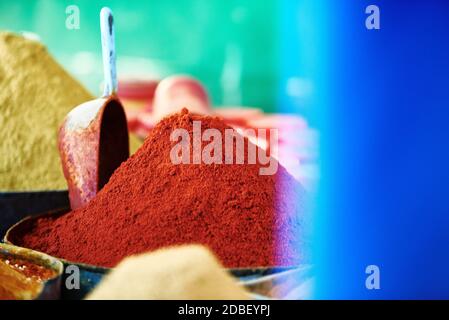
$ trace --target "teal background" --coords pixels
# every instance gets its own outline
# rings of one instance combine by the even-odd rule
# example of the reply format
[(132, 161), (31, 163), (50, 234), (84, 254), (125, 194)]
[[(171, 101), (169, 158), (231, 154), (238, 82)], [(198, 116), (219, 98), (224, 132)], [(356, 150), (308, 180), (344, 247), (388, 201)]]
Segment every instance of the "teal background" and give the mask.
[[(102, 6), (109, 6), (115, 14), (118, 67), (119, 77), (162, 77), (175, 73), (187, 73), (199, 78), (206, 86), (215, 105), (243, 105), (260, 107), (268, 111), (277, 111), (280, 68), (280, 36), (279, 23), (280, 1), (268, 0), (262, 1), (246, 0), (236, 1), (206, 0), (137, 1), (47, 0), (18, 0), (14, 1), (0, 0), (0, 30), (27, 31), (37, 33), (55, 57), (96, 95), (100, 93), (100, 84), (102, 77), (101, 54), (99, 23), (99, 12)], [(80, 8), (80, 30), (70, 30), (66, 28), (66, 7), (74, 4)]]

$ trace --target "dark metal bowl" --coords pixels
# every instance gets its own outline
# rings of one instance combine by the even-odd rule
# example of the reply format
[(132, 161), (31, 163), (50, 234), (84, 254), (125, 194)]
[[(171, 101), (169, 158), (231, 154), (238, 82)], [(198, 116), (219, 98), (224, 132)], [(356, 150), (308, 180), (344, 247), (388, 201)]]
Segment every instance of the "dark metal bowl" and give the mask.
[(0, 192), (0, 235), (4, 235), (10, 227), (24, 218), (24, 217), (31, 216), (52, 210), (56, 208), (69, 207), (68, 192), (66, 191), (37, 191), (35, 192)]
[(55, 276), (52, 278), (45, 281), (41, 291), (40, 290), (39, 294), (34, 298), (38, 300), (53, 300), (60, 299), (61, 295), (61, 277), (63, 273), (63, 263), (57, 259), (46, 254), (25, 248), (18, 247), (13, 245), (0, 243), (0, 253), (8, 257), (21, 259), (44, 267), (55, 271)]
[[(57, 258), (64, 264), (64, 271), (62, 276), (61, 299), (82, 299), (100, 282), (102, 278), (110, 269), (102, 267), (100, 267), (79, 263), (71, 262), (61, 258)], [(21, 220), (8, 229), (4, 238), (4, 242), (10, 244), (19, 244), (22, 236), (30, 232), (38, 218), (47, 217), (56, 218), (68, 212), (70, 209), (66, 207), (48, 211), (45, 213), (26, 217)], [(80, 279), (80, 289), (71, 289), (66, 286), (66, 282), (71, 273), (67, 271), (67, 267), (68, 267), (73, 265), (78, 267)]]
[[(65, 281), (70, 274), (63, 273), (62, 299), (82, 299), (100, 282), (104, 275), (112, 269), (103, 267), (68, 261), (62, 258), (58, 258), (64, 265), (64, 269), (72, 265), (77, 266), (80, 272), (80, 288), (77, 290), (69, 290), (65, 285)], [(6, 233), (3, 241), (10, 244), (19, 244), (21, 236), (28, 233), (33, 229), (34, 225), (38, 218), (47, 217), (56, 218), (68, 212), (71, 209), (65, 208), (61, 208), (46, 212), (43, 214), (26, 217), (12, 226)], [(291, 267), (264, 267), (227, 269), (232, 275), (242, 281), (246, 281), (296, 268), (293, 266)]]

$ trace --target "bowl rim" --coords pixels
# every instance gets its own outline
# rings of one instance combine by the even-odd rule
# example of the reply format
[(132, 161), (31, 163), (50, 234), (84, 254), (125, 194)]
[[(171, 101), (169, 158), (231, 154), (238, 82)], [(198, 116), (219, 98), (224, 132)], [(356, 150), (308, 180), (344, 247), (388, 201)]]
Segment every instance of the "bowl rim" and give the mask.
[(62, 278), (64, 270), (64, 265), (59, 259), (41, 252), (7, 243), (0, 243), (0, 255), (7, 258), (9, 257), (24, 260), (30, 263), (41, 266), (47, 269), (54, 271), (54, 275), (46, 279), (42, 280), (39, 287), (39, 291), (35, 292), (32, 298), (34, 300), (47, 299), (49, 295), (55, 299), (60, 297), (60, 282)]
[[(4, 243), (18, 247), (21, 247), (13, 242), (12, 235), (18, 228), (22, 227), (25, 223), (45, 217), (56, 217), (68, 213), (71, 209), (67, 207), (53, 209), (40, 214), (32, 215), (28, 215), (10, 227), (7, 231), (3, 238)], [(250, 276), (256, 274), (269, 274), (286, 271), (298, 268), (298, 265), (292, 265), (290, 266), (260, 266), (248, 267), (226, 268), (225, 269), (236, 277), (241, 277)], [(25, 248), (48, 256), (61, 261), (65, 267), (70, 265), (74, 265), (79, 267), (86, 271), (87, 271), (105, 274), (111, 271), (114, 268), (93, 265), (79, 262), (70, 261), (63, 258), (52, 256), (46, 253), (38, 251), (33, 249)]]
[(6, 256), (10, 256), (24, 260), (28, 261), (31, 263), (39, 265), (46, 268), (51, 269), (57, 273), (54, 276), (43, 281), (46, 282), (55, 279), (62, 275), (64, 269), (63, 264), (59, 259), (45, 253), (31, 249), (23, 247), (18, 246), (10, 243), (0, 243), (0, 255)]
[[(17, 247), (18, 245), (14, 243), (12, 237), (12, 233), (29, 221), (30, 222), (37, 219), (45, 217), (54, 217), (68, 213), (71, 209), (67, 207), (63, 207), (61, 208), (56, 208), (40, 214), (34, 215), (29, 215), (25, 217), (10, 227), (6, 232), (3, 238), (3, 242), (6, 244), (12, 245)], [(64, 266), (75, 265), (81, 267), (85, 270), (90, 271), (105, 273), (111, 270), (111, 268), (104, 267), (100, 266), (96, 266), (78, 262), (74, 262), (67, 260), (63, 258), (52, 256), (46, 253), (38, 251), (33, 249), (25, 248), (36, 252), (41, 253), (58, 260), (61, 261)]]
[(4, 190), (0, 189), (0, 197), (5, 196), (17, 195), (30, 194), (55, 194), (59, 193), (63, 194), (64, 193), (68, 193), (68, 189), (50, 189), (30, 190)]

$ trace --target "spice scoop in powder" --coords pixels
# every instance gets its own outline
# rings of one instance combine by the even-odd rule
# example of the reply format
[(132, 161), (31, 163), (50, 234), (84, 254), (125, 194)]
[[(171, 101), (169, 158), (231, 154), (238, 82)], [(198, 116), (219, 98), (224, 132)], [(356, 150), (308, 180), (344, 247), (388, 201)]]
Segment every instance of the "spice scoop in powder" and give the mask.
[(91, 200), (101, 188), (105, 185), (116, 168), (129, 157), (129, 145), (127, 123), (123, 107), (116, 96), (117, 86), (115, 63), (114, 32), (113, 17), (110, 8), (102, 8), (100, 17), (105, 84), (103, 98), (89, 101), (78, 106), (68, 114), (59, 131), (59, 148), (63, 169), (68, 185), (71, 208), (75, 209), (81, 207)]
[[(293, 266), (304, 263), (307, 245), (303, 230), (306, 195), (302, 186), (280, 165), (274, 175), (260, 175), (260, 168), (265, 165), (258, 163), (248, 164), (249, 151), (255, 148), (245, 137), (238, 135), (237, 139), (244, 141), (244, 164), (224, 163), (226, 151), (225, 132), (232, 129), (219, 118), (192, 114), (185, 110), (163, 119), (150, 133), (143, 146), (114, 172), (109, 181), (86, 206), (59, 216), (45, 216), (34, 220), (26, 233), (15, 236), (17, 244), (74, 262), (79, 262), (98, 266), (113, 267), (125, 257), (170, 246), (184, 244), (201, 244), (212, 250), (226, 268), (239, 268)], [(175, 164), (170, 154), (179, 143), (171, 138), (172, 133), (179, 130), (188, 133), (189, 141), (202, 143), (203, 152), (208, 142), (195, 140), (193, 125), (200, 120), (203, 132), (220, 133), (216, 141), (221, 141), (222, 149), (215, 149), (221, 163)], [(232, 150), (238, 146), (235, 139)], [(259, 148), (257, 152), (266, 152)]]

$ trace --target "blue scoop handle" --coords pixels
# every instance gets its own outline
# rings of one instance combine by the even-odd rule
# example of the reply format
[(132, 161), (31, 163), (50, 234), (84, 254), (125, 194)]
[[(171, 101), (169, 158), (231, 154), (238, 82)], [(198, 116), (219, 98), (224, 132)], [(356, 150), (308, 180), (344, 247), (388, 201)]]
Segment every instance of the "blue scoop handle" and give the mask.
[(103, 7), (100, 13), (101, 41), (102, 43), (102, 51), (104, 74), (104, 86), (103, 97), (107, 97), (116, 94), (118, 86), (117, 84), (116, 65), (115, 39), (114, 30), (114, 21), (112, 11), (107, 7)]

